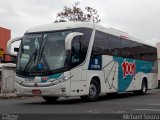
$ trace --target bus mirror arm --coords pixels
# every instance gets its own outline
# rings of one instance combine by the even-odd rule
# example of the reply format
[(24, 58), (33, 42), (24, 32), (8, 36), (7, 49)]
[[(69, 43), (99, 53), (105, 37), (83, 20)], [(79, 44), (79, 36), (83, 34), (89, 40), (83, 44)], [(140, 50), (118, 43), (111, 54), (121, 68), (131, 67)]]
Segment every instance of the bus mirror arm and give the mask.
[(73, 32), (69, 34), (68, 34), (65, 40), (65, 46), (66, 50), (71, 50), (71, 44), (74, 37), (78, 36), (83, 35), (83, 33), (77, 32)]

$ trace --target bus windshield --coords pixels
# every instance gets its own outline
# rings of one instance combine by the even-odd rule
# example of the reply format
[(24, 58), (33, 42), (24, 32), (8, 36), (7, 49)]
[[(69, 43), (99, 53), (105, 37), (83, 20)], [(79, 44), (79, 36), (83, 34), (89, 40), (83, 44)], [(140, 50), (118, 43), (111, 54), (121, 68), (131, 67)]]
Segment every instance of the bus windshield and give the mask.
[(65, 62), (67, 57), (66, 55), (65, 44), (65, 40), (66, 36), (72, 31), (60, 31), (58, 32), (43, 33), (33, 34), (28, 34), (24, 35), (21, 45), (19, 53), (17, 66), (17, 70), (26, 73), (26, 72), (29, 73), (37, 72), (46, 73), (55, 70), (59, 69), (64, 68), (66, 63)]

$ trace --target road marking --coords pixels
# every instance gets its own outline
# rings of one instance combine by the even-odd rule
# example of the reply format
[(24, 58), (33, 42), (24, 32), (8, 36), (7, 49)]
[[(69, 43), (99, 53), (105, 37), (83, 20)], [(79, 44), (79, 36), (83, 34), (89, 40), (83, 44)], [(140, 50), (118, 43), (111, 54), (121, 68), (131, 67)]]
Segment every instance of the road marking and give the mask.
[(147, 104), (149, 105), (156, 106), (160, 106), (160, 104)]
[(89, 110), (86, 112), (93, 113), (101, 113), (99, 111), (95, 110)]
[(116, 113), (128, 113), (125, 111), (116, 111)]
[(139, 111), (151, 111), (155, 112), (160, 111), (160, 109), (134, 109), (132, 110)]

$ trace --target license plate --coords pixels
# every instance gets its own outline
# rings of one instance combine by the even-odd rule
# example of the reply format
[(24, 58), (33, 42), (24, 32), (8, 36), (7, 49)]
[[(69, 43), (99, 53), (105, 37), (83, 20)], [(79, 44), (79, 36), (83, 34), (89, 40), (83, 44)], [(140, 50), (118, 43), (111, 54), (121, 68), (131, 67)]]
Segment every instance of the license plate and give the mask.
[(36, 95), (41, 94), (41, 90), (37, 89), (33, 89), (32, 92), (32, 94), (38, 94)]

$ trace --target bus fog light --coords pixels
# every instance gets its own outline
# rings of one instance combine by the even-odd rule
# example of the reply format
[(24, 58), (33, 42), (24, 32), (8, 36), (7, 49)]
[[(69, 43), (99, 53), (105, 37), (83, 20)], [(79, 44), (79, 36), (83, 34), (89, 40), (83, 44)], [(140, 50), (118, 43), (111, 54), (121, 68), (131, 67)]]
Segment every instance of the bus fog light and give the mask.
[(66, 88), (62, 88), (61, 91), (64, 92), (66, 91)]

